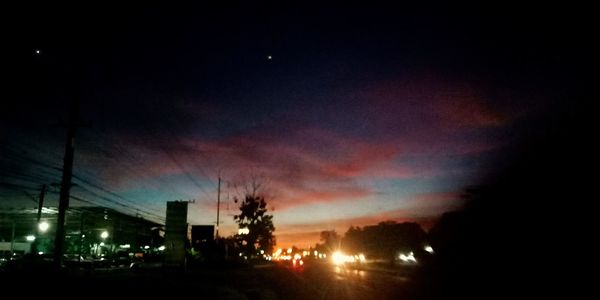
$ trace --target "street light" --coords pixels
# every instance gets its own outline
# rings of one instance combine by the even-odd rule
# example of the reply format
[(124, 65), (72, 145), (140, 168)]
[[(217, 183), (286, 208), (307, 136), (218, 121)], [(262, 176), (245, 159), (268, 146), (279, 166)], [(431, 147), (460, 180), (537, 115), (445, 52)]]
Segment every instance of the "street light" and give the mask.
[(424, 249), (426, 251), (433, 254), (434, 252), (433, 248), (432, 247), (428, 245), (429, 246), (425, 246)]
[(49, 226), (49, 224), (45, 221), (40, 223), (39, 223), (38, 227), (41, 232), (46, 232), (48, 230)]
[(27, 241), (31, 242), (35, 241), (36, 237), (33, 235), (27, 235), (26, 238)]
[(103, 231), (100, 236), (102, 239), (106, 239), (109, 235), (107, 231)]

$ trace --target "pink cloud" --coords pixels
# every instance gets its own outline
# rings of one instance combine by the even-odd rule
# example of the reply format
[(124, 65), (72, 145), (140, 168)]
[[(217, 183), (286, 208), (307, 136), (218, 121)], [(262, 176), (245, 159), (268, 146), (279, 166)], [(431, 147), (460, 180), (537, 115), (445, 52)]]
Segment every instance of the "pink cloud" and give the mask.
[(274, 204), (273, 208), (280, 210), (295, 208), (314, 203), (327, 203), (339, 201), (346, 201), (363, 198), (374, 194), (371, 190), (363, 188), (353, 188), (355, 189), (335, 190), (331, 190), (323, 189), (318, 191), (304, 190), (298, 190), (288, 194), (287, 198), (283, 201), (278, 201)]
[(365, 107), (370, 113), (379, 116), (373, 119), (381, 125), (398, 123), (407, 125), (418, 132), (434, 130), (448, 132), (469, 129), (501, 126), (510, 120), (510, 116), (503, 111), (489, 105), (482, 93), (472, 85), (464, 82), (453, 81), (446, 78), (442, 79), (431, 74), (425, 76), (416, 75), (410, 80), (403, 79), (382, 81), (363, 88), (357, 93), (370, 104)]
[[(485, 149), (485, 146), (475, 143), (461, 143), (445, 147), (444, 140), (434, 144), (424, 145), (399, 138), (379, 143), (368, 137), (362, 138), (339, 134), (331, 131), (314, 128), (305, 128), (288, 132), (286, 138), (266, 132), (257, 132), (242, 134), (217, 140), (210, 140), (183, 138), (173, 142), (168, 154), (157, 147), (148, 147), (148, 141), (123, 137), (121, 141), (129, 141), (130, 145), (124, 145), (134, 153), (138, 152), (144, 156), (118, 164), (98, 161), (96, 165), (101, 177), (110, 184), (123, 189), (136, 182), (185, 173), (200, 180), (215, 174), (206, 174), (217, 169), (222, 171), (222, 177), (231, 182), (241, 175), (255, 172), (260, 173), (266, 178), (273, 197), (273, 206), (279, 210), (293, 208), (312, 203), (323, 203), (365, 198), (375, 193), (370, 186), (358, 183), (363, 179), (375, 180), (380, 179), (405, 179), (426, 176), (435, 176), (439, 171), (439, 165), (434, 162), (428, 164), (410, 165), (399, 163), (398, 159), (408, 155), (428, 155), (438, 153), (467, 153), (473, 149)], [(175, 164), (174, 159), (178, 161), (180, 165)]]
[(122, 147), (127, 149), (126, 153), (113, 153), (109, 155), (89, 153), (80, 153), (80, 165), (86, 168), (94, 169), (100, 180), (115, 190), (125, 190), (143, 182), (153, 182), (160, 185), (161, 178), (185, 174), (200, 181), (211, 175), (216, 177), (217, 174), (206, 174), (213, 170), (222, 170), (225, 179), (232, 182), (241, 175), (254, 172), (262, 173), (268, 181), (269, 189), (276, 191), (276, 205), (279, 209), (298, 206), (308, 203), (339, 201), (369, 196), (373, 192), (367, 187), (358, 185), (355, 179), (361, 176), (410, 176), (409, 170), (395, 170), (391, 164), (398, 152), (393, 144), (373, 145), (361, 139), (345, 137), (321, 130), (300, 130), (291, 132), (293, 143), (262, 133), (240, 135), (214, 141), (187, 139), (173, 140), (166, 152), (159, 146), (153, 144), (161, 142), (162, 137), (156, 137), (154, 141), (142, 140), (134, 136), (118, 136), (114, 137)]
[(201, 151), (213, 159), (207, 164), (214, 165), (228, 173), (230, 178), (250, 170), (258, 171), (268, 178), (270, 186), (280, 191), (281, 202), (296, 202), (302, 199), (307, 202), (326, 201), (349, 197), (366, 196), (370, 193), (367, 188), (357, 186), (355, 179), (361, 176), (369, 176), (379, 174), (410, 177), (409, 169), (394, 170), (393, 161), (399, 153), (394, 144), (373, 145), (363, 140), (339, 136), (332, 133), (314, 130), (301, 130), (290, 134), (290, 140), (304, 142), (290, 142), (266, 135), (254, 134), (233, 137), (218, 141), (195, 143), (196, 151)]
[(427, 192), (414, 195), (407, 202), (409, 208), (412, 213), (416, 215), (422, 215), (435, 213), (440, 214), (446, 211), (456, 210), (463, 205), (464, 201), (459, 192)]

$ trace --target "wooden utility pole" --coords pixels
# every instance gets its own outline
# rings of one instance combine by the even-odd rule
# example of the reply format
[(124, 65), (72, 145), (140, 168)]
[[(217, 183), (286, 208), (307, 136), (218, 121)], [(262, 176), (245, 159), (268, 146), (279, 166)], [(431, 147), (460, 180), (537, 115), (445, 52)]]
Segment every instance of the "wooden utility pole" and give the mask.
[(35, 226), (39, 226), (39, 225), (41, 218), (44, 200), (45, 194), (47, 189), (47, 185), (45, 183), (42, 187), (39, 198), (38, 204), (37, 221), (37, 225)]
[(217, 198), (218, 202), (217, 209), (217, 214), (216, 233), (216, 239), (220, 238), (219, 237), (219, 224), (220, 204), (220, 191), (221, 179), (219, 174), (218, 181), (218, 191)]
[(45, 195), (47, 189), (47, 185), (43, 183), (40, 193), (38, 203), (37, 221), (34, 228), (33, 232), (37, 233), (36, 236), (36, 240), (33, 241), (31, 247), (33, 253), (36, 254), (38, 253), (38, 246), (39, 240), (41, 237), (42, 230), (40, 228), (40, 223), (42, 212)]
[(54, 259), (54, 263), (57, 270), (61, 267), (64, 248), (65, 228), (65, 221), (66, 211), (69, 205), (70, 190), (71, 186), (74, 154), (74, 148), (75, 136), (78, 120), (78, 108), (77, 101), (74, 98), (69, 117), (67, 137), (65, 147), (65, 152), (63, 166), (63, 170), (60, 194), (58, 215), (57, 222), (57, 227), (55, 240)]

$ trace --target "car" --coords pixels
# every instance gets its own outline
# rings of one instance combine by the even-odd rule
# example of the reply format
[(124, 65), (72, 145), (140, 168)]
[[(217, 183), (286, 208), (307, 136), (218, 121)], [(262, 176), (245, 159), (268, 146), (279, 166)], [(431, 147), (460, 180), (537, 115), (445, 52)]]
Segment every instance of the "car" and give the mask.
[(37, 255), (30, 253), (20, 256), (16, 256), (11, 258), (6, 261), (5, 270), (9, 271), (18, 272), (46, 272), (54, 270), (54, 263), (52, 254)]
[(63, 259), (63, 262), (68, 268), (73, 269), (92, 270), (94, 267), (94, 260), (90, 257), (86, 257), (82, 255), (81, 256), (75, 255), (65, 255)]
[(162, 270), (164, 267), (164, 257), (160, 256), (148, 256), (135, 261), (131, 263), (130, 268), (131, 270), (135, 272), (155, 270)]
[(8, 263), (8, 259), (4, 258), (0, 258), (0, 272), (4, 271), (5, 270)]
[(92, 260), (94, 268), (107, 268), (111, 267), (112, 263), (112, 260), (104, 256), (96, 257), (98, 256), (92, 256), (91, 260)]
[(112, 258), (112, 264), (117, 267), (121, 266), (128, 267), (131, 265), (132, 261), (128, 252), (124, 251), (117, 251)]
[(304, 268), (304, 261), (300, 256), (296, 256), (291, 260), (292, 264), (292, 268), (295, 269), (300, 270)]

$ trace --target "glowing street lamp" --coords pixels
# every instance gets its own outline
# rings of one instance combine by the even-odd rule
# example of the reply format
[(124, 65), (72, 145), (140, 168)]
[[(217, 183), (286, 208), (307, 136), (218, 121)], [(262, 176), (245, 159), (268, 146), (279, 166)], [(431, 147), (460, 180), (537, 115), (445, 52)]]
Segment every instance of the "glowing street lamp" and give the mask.
[(102, 239), (106, 239), (109, 235), (107, 231), (103, 231), (100, 236)]
[(27, 241), (31, 242), (35, 241), (36, 237), (33, 235), (27, 235), (26, 238)]
[(44, 222), (39, 223), (38, 228), (40, 231), (41, 232), (46, 232), (48, 230), (49, 226), (49, 225), (46, 221), (42, 221)]

